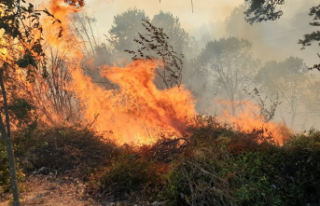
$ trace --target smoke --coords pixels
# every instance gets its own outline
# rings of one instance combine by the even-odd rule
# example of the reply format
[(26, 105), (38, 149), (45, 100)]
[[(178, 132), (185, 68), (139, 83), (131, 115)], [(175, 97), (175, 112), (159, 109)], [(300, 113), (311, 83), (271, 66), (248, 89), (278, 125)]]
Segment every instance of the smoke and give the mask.
[[(318, 1), (296, 1), (289, 1), (281, 8), (285, 14), (278, 20), (258, 23), (251, 25), (246, 22), (243, 17), (243, 13), (246, 9), (246, 5), (241, 5), (234, 9), (234, 10), (226, 20), (226, 36), (235, 36), (239, 38), (247, 39), (253, 43), (252, 52), (253, 56), (262, 60), (262, 63), (269, 61), (276, 61), (280, 62), (291, 56), (297, 57), (303, 59), (306, 64), (310, 66), (319, 62), (319, 59), (317, 55), (318, 45), (316, 44), (306, 48), (305, 50), (301, 50), (301, 45), (298, 44), (298, 40), (303, 38), (303, 35), (318, 29), (308, 24), (312, 20), (308, 13), (310, 8), (318, 4)], [(302, 130), (320, 126), (316, 118), (310, 116), (309, 111), (304, 107), (304, 103), (301, 102), (301, 104), (297, 106), (298, 116), (293, 127), (297, 130)], [(275, 119), (288, 123), (292, 115), (288, 110), (289, 105), (284, 101), (282, 101), (278, 108)], [(318, 72), (308, 72), (308, 75), (313, 75), (313, 77), (309, 77), (309, 81), (312, 82), (319, 78)], [(308, 98), (307, 94), (304, 98)], [(307, 85), (301, 85), (302, 87)]]
[(158, 1), (160, 0), (141, 0), (138, 2), (134, 1), (116, 0), (112, 1), (112, 0), (107, 1), (103, 0), (86, 0), (86, 7), (89, 13), (95, 16), (98, 20), (97, 25), (99, 29), (101, 34), (106, 34), (110, 27), (113, 21), (113, 17), (117, 14), (119, 14), (131, 8), (135, 8), (139, 9), (144, 10), (149, 17), (151, 17), (161, 11), (170, 12), (179, 17), (181, 24), (184, 29), (190, 33), (192, 31), (200, 25), (210, 22), (223, 22), (236, 5), (240, 5), (244, 0), (210, 0), (209, 5), (207, 0), (198, 0), (193, 4), (194, 8), (192, 13), (191, 1), (179, 0), (174, 1), (164, 0)]
[[(301, 51), (301, 45), (298, 44), (298, 40), (303, 38), (303, 35), (316, 30), (317, 28), (309, 25), (311, 18), (308, 14), (310, 8), (318, 4), (318, 1), (304, 1), (294, 0), (288, 2), (281, 8), (285, 14), (278, 20), (258, 23), (251, 25), (246, 22), (244, 18), (244, 12), (247, 8), (243, 1), (238, 5), (226, 16), (224, 21), (213, 21), (209, 19), (195, 28), (191, 33), (195, 36), (200, 50), (204, 48), (208, 41), (212, 41), (227, 37), (235, 37), (248, 40), (252, 43), (251, 53), (253, 57), (261, 61), (260, 68), (268, 61), (273, 61), (282, 62), (291, 56), (301, 58), (309, 66), (320, 62), (317, 55), (318, 47), (317, 43)], [(194, 80), (188, 82), (190, 83), (189, 88), (193, 90), (198, 99), (197, 109), (202, 112), (207, 111), (220, 112), (208, 106), (212, 105), (212, 99), (216, 99), (217, 87), (212, 83), (209, 87), (207, 83), (207, 76), (200, 73), (198, 68), (193, 69), (198, 70), (197, 75), (194, 75)], [(297, 107), (297, 116), (293, 127), (296, 131), (307, 130), (311, 127), (319, 128), (319, 124), (315, 115), (311, 115), (309, 110), (305, 107), (304, 99), (316, 99), (309, 96), (314, 94), (314, 87), (309, 87), (309, 93), (299, 100), (300, 102)], [(280, 97), (281, 104), (278, 105), (274, 119), (283, 123), (290, 124), (292, 116), (288, 103), (284, 100), (284, 97)], [(300, 86), (307, 88), (309, 84), (315, 85), (314, 81), (318, 80), (320, 75), (317, 71), (309, 71), (305, 70), (309, 83)], [(251, 91), (256, 87), (260, 88), (262, 93), (261, 95), (274, 102), (276, 97), (264, 92), (258, 81), (257, 84), (245, 89)], [(271, 74), (271, 71), (266, 71), (265, 75)]]
[[(259, 62), (256, 67), (260, 69), (266, 62), (271, 61), (283, 62), (290, 56), (301, 58), (309, 66), (319, 62), (319, 59), (317, 55), (318, 45), (313, 45), (301, 51), (301, 45), (297, 44), (298, 40), (303, 38), (304, 34), (314, 31), (316, 28), (309, 25), (311, 18), (308, 14), (310, 8), (318, 3), (316, 0), (303, 1), (295, 0), (289, 1), (281, 8), (285, 14), (278, 20), (258, 23), (251, 25), (245, 21), (243, 12), (247, 9), (243, 0), (225, 0), (227, 1), (215, 0), (210, 1), (204, 0), (193, 1), (193, 14), (192, 9), (191, 2), (182, 0), (174, 1), (142, 0), (138, 3), (134, 1), (117, 0), (117, 1), (88, 0), (86, 3), (86, 12), (89, 17), (95, 19), (94, 26), (96, 30), (95, 36), (99, 39), (99, 44), (96, 51), (87, 57), (87, 65), (89, 72), (94, 81), (105, 81), (106, 79), (101, 77), (99, 72), (96, 68), (106, 63), (109, 64), (116, 63), (123, 60), (117, 58), (111, 48), (107, 40), (108, 33), (114, 20), (114, 16), (134, 8), (139, 10), (143, 10), (150, 19), (161, 11), (169, 12), (179, 19), (181, 26), (189, 35), (189, 45), (182, 45), (188, 48), (188, 54), (184, 62), (183, 82), (186, 88), (190, 90), (197, 99), (197, 103), (196, 107), (198, 112), (213, 114), (219, 112), (213, 102), (219, 97), (219, 87), (221, 87), (213, 78), (209, 78), (209, 74), (200, 70), (201, 64), (197, 59), (199, 55), (206, 46), (208, 42), (231, 37), (248, 40), (252, 43), (252, 47), (250, 51), (252, 58)], [(307, 111), (302, 104), (298, 108), (298, 112), (297, 120), (294, 126), (297, 130), (306, 129), (316, 125), (317, 121), (309, 115)], [(285, 123), (289, 121), (291, 115), (288, 111), (286, 103), (283, 100), (276, 112), (275, 119)], [(258, 82), (245, 89), (251, 91), (256, 87), (260, 87), (263, 94), (264, 90)], [(318, 72), (308, 72), (314, 76), (309, 81), (312, 82), (320, 78)], [(250, 99), (250, 96), (244, 96), (243, 99)], [(267, 96), (272, 100), (274, 96)], [(265, 92), (263, 95), (269, 95)]]
[(253, 43), (253, 47), (252, 51), (254, 56), (264, 61), (277, 60), (282, 60), (291, 55), (299, 57), (305, 60), (308, 65), (311, 65), (318, 62), (318, 58), (316, 52), (317, 47), (310, 47), (307, 52), (301, 50), (301, 45), (297, 44), (298, 40), (303, 38), (304, 34), (314, 31), (316, 28), (309, 25), (311, 18), (308, 14), (310, 8), (318, 3), (315, 1), (301, 1), (296, 0), (292, 1), (288, 1), (282, 8), (284, 14), (279, 20), (257, 23), (251, 25), (245, 22), (243, 13), (247, 7), (244, 4), (240, 5), (232, 11), (226, 22), (226, 36), (234, 36), (246, 39)]

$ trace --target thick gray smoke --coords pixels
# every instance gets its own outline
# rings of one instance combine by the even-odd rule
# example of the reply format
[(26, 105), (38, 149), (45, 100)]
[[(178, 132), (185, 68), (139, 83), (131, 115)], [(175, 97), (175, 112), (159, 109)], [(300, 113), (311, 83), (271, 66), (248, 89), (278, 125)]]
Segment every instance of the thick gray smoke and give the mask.
[[(124, 49), (140, 49), (133, 39), (138, 37), (138, 31), (143, 35), (144, 29), (141, 25), (143, 19), (148, 19), (157, 26), (162, 27), (170, 38), (170, 42), (177, 53), (185, 53), (182, 81), (192, 92), (197, 99), (197, 110), (201, 113), (215, 114), (219, 111), (215, 100), (231, 100), (235, 103), (229, 108), (231, 113), (235, 114), (242, 110), (241, 101), (248, 100), (264, 105), (266, 110), (273, 111), (275, 107), (271, 107), (277, 105), (273, 119), (293, 127), (297, 131), (319, 126), (317, 116), (320, 112), (320, 98), (317, 91), (320, 73), (313, 71), (308, 71), (307, 67), (319, 62), (320, 60), (317, 55), (318, 45), (313, 45), (302, 51), (298, 41), (304, 34), (313, 32), (316, 28), (309, 25), (311, 18), (308, 14), (310, 8), (318, 4), (316, 0), (301, 1), (293, 0), (288, 2), (281, 8), (285, 14), (278, 20), (258, 23), (251, 25), (245, 21), (243, 14), (247, 7), (245, 3), (232, 7), (222, 7), (224, 17), (219, 19), (213, 15), (201, 20), (201, 11), (197, 10), (197, 2), (194, 2), (195, 6), (194, 14), (189, 10), (187, 15), (177, 11), (177, 14), (168, 12), (164, 8), (161, 12), (150, 4), (146, 7), (137, 5), (132, 9), (125, 8), (116, 14), (112, 24), (97, 27), (107, 36), (100, 37), (100, 42), (93, 53), (94, 59), (91, 63), (95, 68), (105, 63), (117, 63), (130, 60), (130, 54), (124, 52)], [(188, 20), (194, 17), (199, 23), (196, 27), (193, 21), (188, 24)], [(100, 81), (99, 75), (91, 70), (91, 75)], [(97, 18), (97, 25), (101, 25), (101, 19)], [(206, 4), (215, 4), (215, 0), (211, 3)]]
[[(311, 66), (319, 62), (319, 58), (317, 52), (319, 48), (317, 44), (308, 47), (304, 50), (300, 50), (302, 46), (298, 44), (298, 40), (303, 38), (303, 34), (310, 33), (318, 28), (308, 25), (312, 19), (308, 14), (310, 7), (317, 5), (317, 1), (289, 1), (281, 8), (285, 14), (278, 20), (258, 23), (251, 25), (245, 21), (243, 14), (247, 7), (244, 3), (233, 10), (224, 22), (217, 23), (209, 22), (198, 27), (193, 33), (196, 37), (198, 44), (201, 48), (205, 48), (208, 41), (218, 40), (222, 38), (234, 37), (247, 40), (252, 43), (251, 52), (253, 58), (260, 60), (259, 71), (261, 76), (269, 76), (274, 77), (263, 84), (254, 77), (256, 82), (250, 86), (245, 88), (247, 91), (251, 91), (255, 88), (259, 89), (261, 97), (267, 97), (266, 105), (270, 107), (275, 100), (279, 102), (274, 118), (277, 121), (283, 122), (299, 131), (313, 127), (319, 128), (318, 119), (319, 99), (316, 91), (318, 86), (319, 73), (316, 71), (308, 71), (307, 66)], [(212, 81), (210, 86), (208, 86), (206, 73), (202, 77), (190, 82), (195, 83), (190, 87), (195, 89), (197, 94), (201, 93), (199, 96), (200, 103), (198, 104), (200, 111), (205, 111), (208, 106), (208, 100), (212, 102), (212, 98), (221, 98), (219, 94), (214, 97), (220, 86), (214, 86), (214, 82), (217, 83), (217, 79)], [(303, 61), (296, 73), (282, 72), (294, 67), (289, 62), (290, 57), (296, 57)], [(248, 95), (243, 99), (249, 99), (258, 101), (256, 95)], [(272, 66), (264, 66), (271, 61), (278, 61)], [(296, 85), (288, 85), (291, 79)], [(272, 91), (269, 87), (276, 87)], [(305, 79), (297, 81), (298, 78)], [(267, 84), (272, 81), (277, 82)], [(277, 66), (277, 69), (271, 69)], [(278, 93), (279, 99), (275, 93)], [(241, 69), (246, 70), (246, 68)]]

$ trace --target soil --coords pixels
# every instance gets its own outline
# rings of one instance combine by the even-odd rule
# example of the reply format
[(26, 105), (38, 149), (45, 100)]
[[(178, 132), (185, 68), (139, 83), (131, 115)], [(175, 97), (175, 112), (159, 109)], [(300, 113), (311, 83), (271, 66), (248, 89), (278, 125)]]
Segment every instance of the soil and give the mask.
[[(63, 177), (57, 178), (53, 176), (47, 175), (36, 175), (27, 177), (25, 181), (21, 185), (21, 191), (20, 195), (21, 201), (21, 206), (34, 206), (38, 205), (45, 206), (100, 206), (103, 204), (100, 204), (89, 196), (85, 194), (85, 187), (83, 183), (78, 180), (67, 177)], [(5, 194), (0, 197), (0, 206), (8, 206), (11, 198), (11, 194)]]

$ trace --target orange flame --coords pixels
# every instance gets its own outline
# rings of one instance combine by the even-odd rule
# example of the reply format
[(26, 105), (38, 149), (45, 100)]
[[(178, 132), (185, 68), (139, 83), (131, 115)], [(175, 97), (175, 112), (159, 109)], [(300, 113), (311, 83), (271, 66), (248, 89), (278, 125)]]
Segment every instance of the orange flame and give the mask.
[[(246, 133), (250, 133), (254, 131), (262, 131), (262, 136), (265, 138), (270, 138), (280, 145), (283, 145), (284, 142), (289, 139), (294, 132), (283, 123), (269, 122), (271, 121), (265, 122), (264, 120), (264, 116), (259, 114), (260, 112), (260, 107), (247, 100), (244, 101), (237, 101), (233, 103), (237, 105), (241, 105), (241, 109), (236, 116), (231, 115), (226, 109), (223, 110), (223, 114), (217, 116), (217, 120), (226, 123), (231, 126), (234, 130)], [(215, 102), (222, 108), (226, 106), (230, 106), (232, 101), (224, 100), (219, 100)]]
[[(61, 23), (53, 23), (52, 17), (43, 17), (42, 22), (46, 44), (58, 51), (66, 66), (66, 70), (70, 73), (72, 78), (72, 82), (59, 82), (59, 86), (73, 93), (75, 97), (71, 104), (75, 107), (79, 101), (82, 115), (82, 122), (93, 126), (96, 131), (103, 133), (108, 137), (113, 137), (120, 143), (152, 144), (161, 135), (179, 136), (186, 132), (187, 123), (196, 115), (194, 99), (189, 91), (184, 89), (183, 85), (164, 90), (159, 90), (154, 83), (154, 73), (159, 63), (155, 60), (139, 60), (129, 63), (125, 68), (103, 66), (101, 76), (111, 81), (117, 85), (117, 89), (106, 89), (99, 85), (92, 82), (91, 78), (84, 74), (81, 65), (83, 61), (82, 44), (74, 29), (71, 25), (72, 14), (79, 11), (83, 5), (80, 1), (52, 0), (43, 4), (43, 8), (48, 8), (55, 18), (61, 20)], [(218, 121), (229, 123), (233, 129), (243, 132), (251, 132), (255, 130), (263, 130), (263, 137), (272, 137), (281, 145), (293, 132), (284, 125), (272, 122), (264, 122), (262, 117), (258, 115), (260, 107), (244, 100), (242, 111), (235, 116), (231, 115), (226, 111), (221, 115), (217, 117)], [(49, 89), (49, 85), (44, 81), (39, 73), (35, 74), (36, 82), (31, 84), (27, 82), (21, 70), (15, 70), (15, 77), (19, 83), (15, 85), (22, 96), (30, 95), (43, 113), (51, 114), (46, 116), (38, 114), (40, 119), (45, 122), (63, 122), (62, 117), (55, 113), (53, 102), (49, 95), (57, 95)], [(0, 60), (14, 59), (8, 53), (7, 48), (3, 47), (0, 51)], [(9, 45), (7, 41), (1, 37), (0, 45)], [(229, 105), (231, 101), (220, 101), (220, 105)], [(62, 30), (62, 38), (57, 38)], [(237, 101), (232, 105), (238, 105)], [(55, 73), (57, 69), (50, 72)]]
[(157, 62), (149, 60), (138, 60), (129, 64), (124, 68), (115, 67), (109, 68), (105, 66), (101, 75), (105, 77), (118, 85), (120, 89), (110, 90), (106, 90), (93, 83), (89, 77), (85, 76), (78, 70), (73, 70), (72, 74), (74, 81), (70, 86), (70, 90), (75, 94), (82, 104), (84, 118), (88, 123), (93, 122), (96, 130), (100, 132), (105, 132), (112, 131), (115, 138), (121, 143), (125, 142), (129, 143), (150, 144), (158, 139), (154, 136), (161, 132), (165, 131), (166, 134), (177, 135), (182, 135), (186, 128), (186, 124), (196, 113), (194, 109), (194, 101), (190, 92), (181, 87), (175, 87), (165, 90), (159, 90), (153, 82), (154, 76), (154, 72), (157, 66)]
[[(64, 51), (69, 53), (69, 56), (77, 57), (81, 53), (81, 49), (79, 49), (80, 45), (77, 45), (79, 42), (75, 30), (71, 25), (72, 18), (72, 14), (80, 11), (80, 7), (73, 6), (67, 3), (63, 0), (53, 0), (43, 5), (43, 9), (48, 8), (49, 12), (53, 14), (56, 19), (60, 21), (59, 23), (51, 17), (49, 16), (43, 19), (42, 23), (44, 30), (44, 34), (45, 38), (44, 39), (50, 43), (50, 46), (54, 46)], [(78, 48), (73, 48), (76, 44), (78, 47)]]

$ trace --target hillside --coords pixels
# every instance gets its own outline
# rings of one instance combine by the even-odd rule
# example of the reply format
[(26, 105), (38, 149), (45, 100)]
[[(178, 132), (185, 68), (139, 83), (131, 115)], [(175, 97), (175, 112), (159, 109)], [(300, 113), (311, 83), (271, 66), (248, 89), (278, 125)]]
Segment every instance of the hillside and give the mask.
[[(190, 127), (192, 135), (181, 138), (171, 139), (163, 138), (153, 145), (118, 145), (85, 128), (67, 127), (40, 129), (35, 130), (29, 138), (22, 138), (21, 133), (16, 135), (14, 139), (19, 166), (19, 174), (21, 185), (22, 205), (198, 205), (319, 205), (320, 189), (320, 131), (311, 131), (307, 134), (293, 136), (281, 146), (262, 138), (261, 131), (246, 133), (235, 132), (217, 123), (213, 119), (199, 120), (198, 126)], [(2, 201), (8, 202), (9, 177), (3, 145), (1, 145), (1, 176), (0, 180)]]

